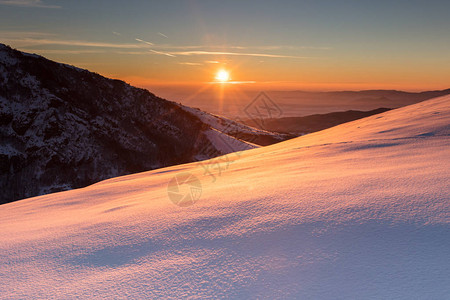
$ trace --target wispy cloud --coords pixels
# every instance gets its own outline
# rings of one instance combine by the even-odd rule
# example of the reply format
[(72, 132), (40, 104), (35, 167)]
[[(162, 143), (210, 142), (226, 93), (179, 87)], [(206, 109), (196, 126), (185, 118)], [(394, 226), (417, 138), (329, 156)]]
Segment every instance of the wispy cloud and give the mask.
[(220, 85), (225, 84), (253, 84), (258, 82), (254, 81), (228, 81), (224, 82), (220, 81), (211, 81), (213, 82), (208, 82), (206, 83), (213, 84), (222, 84)]
[(12, 6), (27, 7), (46, 8), (56, 9), (61, 8), (61, 6), (55, 5), (49, 5), (42, 2), (44, 1), (38, 0), (0, 0), (0, 5), (7, 5)]
[(150, 42), (137, 38), (135, 38), (135, 40), (141, 42), (141, 43), (145, 43), (145, 44), (153, 46), (154, 44)]
[(296, 56), (285, 55), (275, 54), (258, 53), (236, 52), (231, 52), (209, 51), (165, 51), (167, 52), (152, 50), (148, 50), (151, 52), (157, 54), (164, 55), (172, 57), (181, 56), (207, 55), (212, 56), (216, 55), (241, 56), (263, 57), (278, 58), (308, 58), (310, 57)]
[(45, 45), (54, 45), (75, 46), (88, 47), (111, 48), (135, 49), (144, 47), (140, 44), (119, 44), (113, 43), (95, 42), (79, 40), (67, 40), (49, 39), (27, 38), (17, 39), (11, 38), (13, 39), (6, 39), (5, 43), (6, 42), (12, 43), (18, 47), (25, 47)]
[(168, 38), (168, 36), (160, 32), (157, 33), (157, 34), (165, 38)]
[(57, 35), (53, 33), (44, 32), (28, 31), (0, 31), (0, 38), (2, 42), (7, 41), (15, 41), (25, 39), (34, 39), (53, 38)]
[(163, 55), (171, 57), (177, 57), (171, 53), (165, 52), (157, 51), (150, 49), (149, 51), (156, 54)]
[(245, 49), (250, 49), (269, 50), (308, 50), (306, 49), (315, 50), (329, 50), (333, 49), (331, 47), (319, 46), (298, 46), (278, 45), (273, 45), (269, 46), (265, 45), (267, 46), (256, 46), (248, 47)]
[[(58, 49), (53, 49), (54, 53), (63, 53), (72, 54), (83, 53), (84, 48), (102, 48), (104, 53), (108, 49), (121, 49), (115, 53), (121, 54), (134, 55), (146, 55), (153, 54), (171, 57), (184, 56), (216, 56), (215, 58), (222, 56), (241, 56), (267, 58), (278, 58), (305, 59), (324, 58), (322, 57), (292, 55), (293, 51), (286, 52), (285, 50), (290, 49), (289, 46), (263, 46), (259, 47), (229, 46), (223, 46), (215, 45), (211, 46), (191, 45), (179, 45), (155, 44), (139, 38), (133, 38), (137, 43), (123, 43), (103, 42), (79, 40), (70, 40), (60, 39), (55, 35), (50, 33), (36, 32), (22, 32), (0, 31), (0, 38), (3, 42), (16, 47), (30, 48), (37, 49), (42, 47), (46, 49), (47, 53), (51, 53), (51, 46), (65, 46), (70, 48), (66, 50)], [(213, 59), (211, 60), (205, 60), (204, 63), (213, 64), (221, 63)], [(112, 33), (116, 35), (121, 35), (117, 32)]]
[[(277, 54), (259, 53), (237, 52), (229, 52), (207, 51), (159, 51), (152, 49), (147, 50), (149, 51), (118, 51), (117, 54), (140, 55), (147, 55), (152, 53), (171, 57), (184, 56), (237, 56), (263, 57), (270, 58), (283, 58), (304, 59), (308, 59), (319, 58), (317, 57), (299, 56), (285, 55)], [(218, 64), (221, 62), (214, 60), (206, 60), (205, 63), (210, 64)]]
[(201, 63), (189, 62), (179, 62), (178, 64), (182, 65), (195, 66), (199, 66), (203, 65)]
[(113, 53), (117, 54), (126, 55), (149, 55), (149, 52), (147, 51), (114, 51)]
[(76, 50), (56, 49), (28, 49), (25, 51), (29, 52), (43, 54), (88, 54), (105, 53), (105, 51), (99, 50)]
[(331, 47), (319, 46), (293, 46), (283, 45), (261, 46), (251, 46), (229, 45), (177, 45), (163, 44), (159, 44), (154, 47), (169, 49), (191, 50), (216, 49), (223, 51), (232, 50), (245, 50), (262, 51), (285, 50), (289, 50), (293, 51), (298, 50), (308, 50), (306, 49), (315, 50), (331, 50)]
[(247, 56), (260, 57), (281, 58), (308, 58), (310, 57), (297, 56), (285, 55), (275, 54), (257, 53), (235, 52), (229, 52), (209, 51), (180, 51), (176, 52), (170, 52), (171, 54), (178, 55), (190, 56), (193, 55), (219, 55), (240, 56)]
[(122, 35), (121, 34), (121, 33), (114, 31), (112, 31), (112, 34), (118, 36)]

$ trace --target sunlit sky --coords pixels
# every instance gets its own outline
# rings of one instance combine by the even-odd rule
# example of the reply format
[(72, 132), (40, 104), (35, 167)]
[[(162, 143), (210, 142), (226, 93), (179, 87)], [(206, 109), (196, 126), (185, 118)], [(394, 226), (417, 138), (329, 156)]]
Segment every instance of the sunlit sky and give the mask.
[(0, 41), (20, 50), (37, 53), (57, 61), (68, 63), (141, 86), (156, 84), (200, 84), (214, 81), (220, 69), (229, 70), (231, 81), (241, 84), (270, 86), (274, 88), (299, 89), (353, 89), (392, 88), (408, 90), (442, 89), (450, 87), (450, 1), (337, 1), (260, 1), (116, 1), (0, 0)]

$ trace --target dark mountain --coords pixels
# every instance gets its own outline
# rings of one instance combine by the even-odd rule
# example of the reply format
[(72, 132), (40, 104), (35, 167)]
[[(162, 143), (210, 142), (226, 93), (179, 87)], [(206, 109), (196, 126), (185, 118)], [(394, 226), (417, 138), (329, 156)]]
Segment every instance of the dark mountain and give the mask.
[(348, 105), (355, 104), (371, 104), (376, 105), (379, 107), (385, 105), (390, 108), (395, 108), (416, 103), (429, 99), (450, 94), (450, 89), (443, 90), (418, 92), (409, 92), (394, 90), (373, 90), (351, 91), (310, 92), (308, 91), (273, 91), (269, 93), (279, 98), (284, 102), (283, 99), (288, 99), (300, 101), (303, 100), (317, 100), (324, 101), (327, 103), (336, 103)]
[(269, 91), (267, 94), (276, 102), (283, 112), (283, 117), (298, 117), (307, 116), (315, 114), (324, 114), (339, 111), (355, 110), (360, 111), (370, 111), (382, 107), (391, 108), (391, 109), (413, 104), (433, 98), (450, 94), (450, 88), (445, 90), (418, 92), (409, 92), (393, 90), (340, 91), (334, 92), (285, 91)]
[(146, 90), (133, 87), (120, 80), (109, 79), (83, 69), (51, 61), (40, 56), (21, 52), (0, 44), (0, 177), (1, 203), (48, 193), (86, 186), (101, 180), (113, 177), (162, 167), (205, 159), (232, 152), (251, 148), (256, 146), (248, 142), (267, 144), (283, 140), (282, 136), (246, 126), (224, 118), (220, 118), (158, 97)]
[[(344, 123), (352, 121), (390, 110), (387, 108), (379, 108), (371, 111), (356, 111), (352, 110), (341, 112), (336, 112), (324, 114), (318, 114), (302, 117), (289, 117), (274, 119), (264, 119), (264, 128), (271, 131), (288, 134), (297, 135), (301, 135), (318, 131)], [(251, 120), (247, 120), (242, 121), (251, 127), (257, 125)]]

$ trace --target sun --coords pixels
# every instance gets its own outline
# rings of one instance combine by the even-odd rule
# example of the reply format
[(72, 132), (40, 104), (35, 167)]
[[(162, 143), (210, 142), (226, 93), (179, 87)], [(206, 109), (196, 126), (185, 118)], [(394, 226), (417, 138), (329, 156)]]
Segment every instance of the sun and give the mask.
[(226, 82), (230, 80), (230, 75), (228, 71), (222, 69), (217, 72), (215, 79), (220, 82)]

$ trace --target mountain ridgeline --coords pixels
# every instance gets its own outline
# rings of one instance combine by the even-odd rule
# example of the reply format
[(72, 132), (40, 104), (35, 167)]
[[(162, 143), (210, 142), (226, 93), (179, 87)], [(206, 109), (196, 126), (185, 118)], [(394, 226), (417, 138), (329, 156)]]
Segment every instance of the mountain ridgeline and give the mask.
[[(276, 118), (264, 119), (264, 128), (270, 131), (289, 134), (297, 136), (322, 130), (341, 124), (384, 112), (390, 110), (389, 108), (379, 108), (368, 111), (361, 111), (353, 110), (336, 112), (324, 114), (317, 114), (301, 117), (292, 117)], [(250, 126), (255, 126), (257, 125), (253, 119), (246, 119), (241, 122)]]
[(232, 152), (257, 147), (254, 143), (268, 144), (283, 140), (284, 136), (242, 125), (228, 119), (210, 115), (158, 97), (146, 90), (133, 87), (123, 81), (110, 79), (76, 67), (54, 62), (37, 55), (24, 53), (0, 44), (0, 187), (1, 191), (0, 204), (28, 197), (85, 186), (112, 177), (210, 158)]

